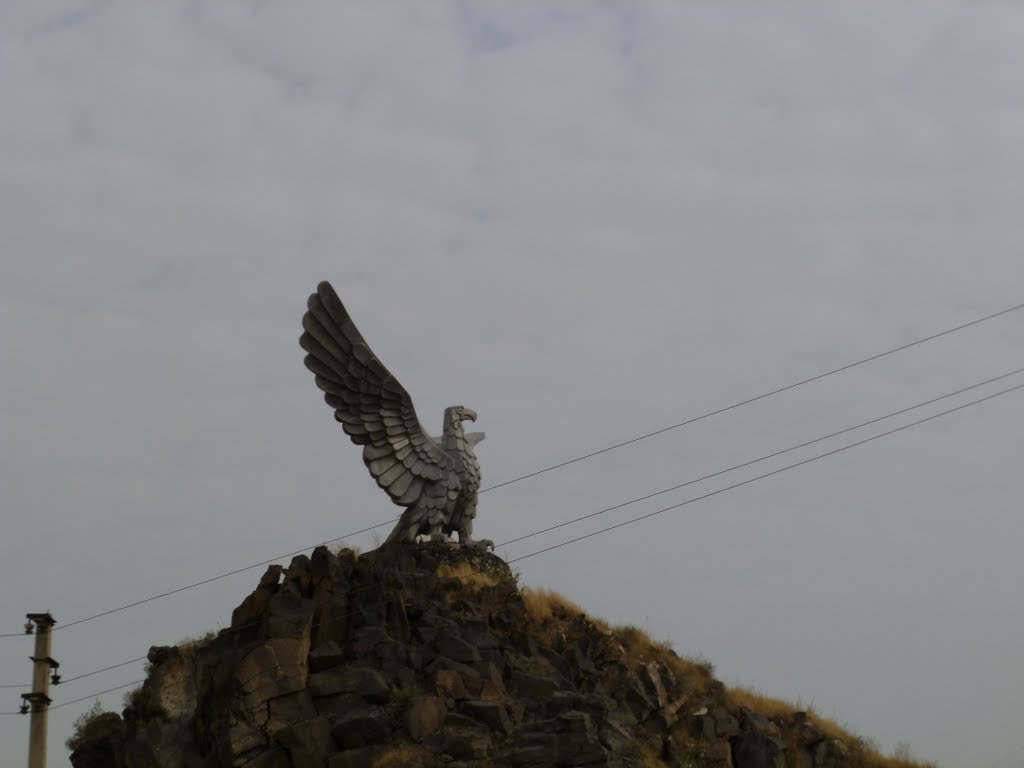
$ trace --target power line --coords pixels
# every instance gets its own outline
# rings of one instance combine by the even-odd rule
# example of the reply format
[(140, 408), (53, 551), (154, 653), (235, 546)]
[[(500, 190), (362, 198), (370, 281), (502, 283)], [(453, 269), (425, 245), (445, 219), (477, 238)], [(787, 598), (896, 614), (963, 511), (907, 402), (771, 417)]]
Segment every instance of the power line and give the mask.
[(838, 436), (923, 407), (934, 403), (1024, 372), (1024, 367), (1012, 371), (925, 401), (808, 441), (752, 459), (712, 473), (639, 497), (538, 530), (501, 543), (496, 546), (502, 547), (528, 539), (563, 527), (641, 502), (707, 480)]
[[(65, 685), (86, 678), (148, 659), (147, 655), (114, 664), (85, 673), (61, 680), (60, 685)], [(218, 631), (218, 637), (222, 634), (227, 634), (252, 628), (270, 620), (274, 617), (268, 617), (244, 624), (237, 627), (229, 627)], [(199, 639), (176, 645), (178, 649), (187, 648), (202, 643), (204, 639)], [(93, 696), (87, 696), (71, 702), (66, 702), (60, 706), (80, 701)], [(333, 620), (345, 619), (347, 615), (341, 617), (337, 617)], [(94, 697), (110, 691), (105, 691), (98, 694), (93, 694)], [(136, 683), (130, 683), (120, 687), (125, 687)], [(2, 687), (24, 687), (10, 685)], [(328, 617), (327, 621), (329, 624), (332, 619)]]
[[(720, 470), (716, 472), (606, 508), (502, 542), (499, 546), (504, 546), (521, 541), (615, 510), (737, 470), (751, 465), (879, 422), (926, 406), (934, 403), (1024, 372), (1024, 368), (1019, 368), (1014, 370), (953, 391), (922, 402), (805, 442)], [(61, 683), (66, 684), (87, 677), (144, 660), (144, 656), (65, 679)], [(25, 685), (7, 684), (1, 688), (19, 688)], [(266, 564), (272, 561), (265, 561), (260, 564)], [(237, 570), (231, 573), (241, 572)]]
[[(1024, 383), (974, 400), (861, 440), (743, 481), (619, 523), (507, 561), (513, 563), (587, 539), (628, 525), (764, 479), (871, 442), (951, 414), (1024, 388)], [(67, 706), (135, 685), (143, 684), (146, 680), (137, 680), (52, 706), (51, 710)], [(142, 660), (141, 657), (72, 678), (79, 679)], [(18, 712), (2, 712), (0, 715), (21, 714)], [(997, 380), (1013, 374), (1006, 374), (989, 381)], [(905, 409), (890, 415), (896, 415), (909, 409)], [(341, 618), (346, 618), (358, 612), (353, 612)], [(250, 625), (231, 629), (236, 631)]]
[(1019, 304), (894, 348), (864, 358), (750, 398), (656, 430), (606, 447), (520, 476), (497, 484), (481, 490), (481, 493), (510, 485), (617, 449), (640, 441), (765, 399), (801, 386), (908, 349), (921, 344), (931, 341), (1023, 308), (1024, 304)]
[[(74, 676), (62, 679), (59, 684), (63, 686), (76, 681), (142, 661), (148, 660), (148, 656), (141, 656)], [(218, 630), (217, 637), (254, 628), (274, 619), (274, 615), (233, 627), (228, 627)], [(370, 583), (358, 588), (351, 589), (345, 594), (349, 597), (371, 591), (380, 590), (381, 584)], [(325, 620), (324, 626), (336, 621), (341, 621), (359, 614), (361, 610), (357, 610), (337, 616), (328, 616)], [(179, 644), (173, 647), (183, 649), (205, 642), (203, 638)], [(9, 685), (3, 687), (26, 687), (19, 685)]]
[[(148, 655), (131, 659), (78, 675), (62, 679), (59, 685), (65, 685), (86, 678), (148, 659)], [(218, 630), (217, 636), (237, 632), (258, 626), (274, 618), (268, 615), (268, 617), (254, 621), (235, 627), (229, 627)], [(181, 649), (204, 643), (203, 638), (191, 641), (178, 644), (174, 647)], [(348, 617), (344, 615), (334, 620), (338, 620)], [(327, 618), (329, 624), (331, 619)]]
[(52, 705), (48, 708), (51, 710), (57, 709), (77, 703), (132, 686), (141, 684), (145, 682), (144, 678), (143, 680), (138, 680), (110, 688), (106, 690), (91, 694), (83, 697), (58, 704)]
[[(1024, 308), (1022, 303), (890, 349), (750, 398), (612, 445), (479, 490), (483, 493), (513, 484), (593, 457), (640, 441), (765, 399), (858, 366), (899, 352)], [(101, 612), (55, 627), (54, 631), (62, 630), (135, 607), (290, 557), (303, 553), (314, 547), (365, 533), (394, 523), (400, 519), (399, 515), (388, 520), (311, 546), (226, 572), (171, 590)], [(24, 633), (0, 634), (0, 638), (20, 636)]]
[[(655, 497), (662, 494), (695, 484), (810, 445), (907, 413), (949, 398), (993, 383), (1024, 372), (1022, 367), (907, 407), (811, 440), (800, 443), (692, 480), (551, 526), (528, 533), (501, 543), (499, 547), (522, 541), (547, 532)], [(64, 679), (62, 685), (145, 660), (147, 656), (143, 656)], [(237, 627), (229, 627), (220, 632), (234, 632), (250, 628), (263, 623), (265, 618)], [(353, 595), (378, 588), (377, 584), (369, 584), (363, 587), (351, 590), (348, 594)], [(335, 618), (341, 620), (356, 614), (350, 613)], [(187, 647), (201, 641), (194, 641), (178, 647)], [(1, 687), (25, 687), (16, 685), (7, 685)], [(934, 417), (913, 423), (922, 423)], [(954, 409), (938, 415), (951, 413)]]
[(284, 559), (305, 553), (310, 549), (364, 533), (394, 522), (397, 518), (315, 544), (311, 547), (293, 551), (276, 557), (226, 572), (159, 594), (152, 596), (67, 623), (53, 629), (65, 629), (100, 618), (169, 596), (262, 566), (271, 564)]
[[(1024, 388), (1024, 384), (1020, 384), (974, 400), (855, 442), (740, 482), (637, 517), (536, 551), (507, 561), (513, 563), (587, 539), (625, 526), (720, 494), (767, 478), (813, 462), (906, 430)], [(139, 680), (49, 707), (55, 709), (66, 706), (134, 685), (143, 684), (145, 680)], [(74, 680), (141, 660), (137, 659), (78, 676)], [(354, 611), (338, 619), (355, 615), (359, 611)], [(231, 630), (235, 631), (246, 628), (247, 624)], [(266, 619), (251, 624), (263, 623)], [(368, 585), (376, 589), (378, 585)]]
[[(144, 684), (145, 680), (138, 680), (55, 705), (49, 706), (51, 710), (77, 703), (134, 685)], [(147, 655), (115, 664), (63, 680), (62, 685), (131, 664), (146, 660)], [(218, 636), (252, 628), (272, 620), (272, 615), (267, 617), (235, 627), (226, 628), (219, 631)], [(355, 615), (359, 612), (354, 611), (339, 617), (327, 617), (326, 622), (339, 621)], [(202, 638), (181, 644), (174, 647), (185, 648), (202, 643)], [(19, 712), (0, 712), (0, 715), (9, 714), (22, 714)], [(376, 588), (376, 584), (367, 587)], [(365, 591), (364, 588), (357, 591)]]
[(743, 481), (687, 500), (593, 532), (588, 533), (507, 561), (513, 563), (587, 539), (625, 526), (723, 493), (839, 453), (964, 409), (1023, 388), (1024, 383), (955, 407), (850, 444)]
[[(148, 656), (143, 656), (115, 664), (99, 669), (61, 680), (60, 685), (65, 685), (76, 681), (85, 678), (109, 671), (135, 663), (146, 660)], [(190, 645), (185, 643), (185, 646)]]
[[(61, 684), (65, 684), (141, 661), (145, 660), (149, 657), (144, 656), (122, 662), (63, 680)], [(77, 703), (114, 691), (134, 685), (143, 684), (146, 680), (137, 680), (96, 693), (48, 707), (53, 709)], [(274, 620), (275, 616), (268, 616), (236, 627), (230, 627), (219, 630), (217, 638), (223, 635), (250, 629), (268, 622)], [(343, 621), (360, 614), (362, 610), (354, 610), (339, 616), (327, 616), (321, 626), (328, 626), (333, 622)], [(349, 596), (363, 592), (379, 589), (380, 584), (368, 584), (361, 588), (352, 590), (347, 593)], [(181, 649), (204, 643), (205, 639), (199, 639), (179, 644), (175, 648)], [(19, 712), (0, 713), (1, 714), (22, 714)]]

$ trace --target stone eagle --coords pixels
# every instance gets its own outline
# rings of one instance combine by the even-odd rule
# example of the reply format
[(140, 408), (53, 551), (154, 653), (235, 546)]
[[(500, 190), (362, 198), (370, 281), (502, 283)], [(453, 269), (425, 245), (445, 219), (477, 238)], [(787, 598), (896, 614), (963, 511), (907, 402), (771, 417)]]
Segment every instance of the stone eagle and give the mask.
[(433, 540), (448, 540), (450, 533), (457, 532), (461, 543), (493, 548), (491, 541), (471, 539), (481, 472), (472, 446), (484, 438), (483, 433), (464, 433), (464, 420), (476, 421), (477, 413), (460, 405), (445, 408), (442, 437), (433, 439), (419, 422), (410, 395), (372, 352), (331, 285), (325, 280), (309, 298), (299, 345), (308, 353), (304, 361), (343, 428), (355, 444), (363, 445), (363, 460), (378, 485), (388, 493), (394, 503), (406, 508), (386, 541), (416, 541), (421, 534)]

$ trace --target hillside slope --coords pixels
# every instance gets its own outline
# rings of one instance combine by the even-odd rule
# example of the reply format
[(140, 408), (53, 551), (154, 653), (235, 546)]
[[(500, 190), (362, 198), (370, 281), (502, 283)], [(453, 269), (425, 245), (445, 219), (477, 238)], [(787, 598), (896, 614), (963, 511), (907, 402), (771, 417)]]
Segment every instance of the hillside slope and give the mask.
[(877, 755), (834, 725), (775, 702), (729, 691), (712, 677), (709, 665), (683, 659), (634, 628), (611, 628), (554, 594), (520, 588), (502, 559), (475, 549), (441, 544), (393, 545), (359, 556), (347, 549), (335, 555), (323, 546), (286, 567), (270, 566), (257, 587), (233, 613), (232, 625), (204, 644), (151, 648), (148, 678), (121, 717), (107, 712), (84, 726), (71, 759), (75, 768), (379, 768), (415, 766), (554, 768), (558, 766), (713, 766), (719, 768), (894, 768), (907, 764)]

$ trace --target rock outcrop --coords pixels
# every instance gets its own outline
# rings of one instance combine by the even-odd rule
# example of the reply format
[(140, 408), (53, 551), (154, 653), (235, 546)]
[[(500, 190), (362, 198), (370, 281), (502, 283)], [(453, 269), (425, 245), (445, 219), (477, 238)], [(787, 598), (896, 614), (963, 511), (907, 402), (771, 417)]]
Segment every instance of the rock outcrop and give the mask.
[(629, 629), (611, 630), (558, 598), (520, 590), (507, 565), (493, 554), (449, 544), (391, 545), (358, 557), (348, 549), (334, 555), (324, 546), (284, 567), (271, 565), (257, 587), (232, 614), (232, 626), (198, 647), (152, 647), (148, 680), (132, 698), (119, 729), (104, 731), (117, 749), (93, 740), (72, 754), (74, 768), (378, 768), (416, 766), (551, 768), (579, 766), (713, 766), (723, 768), (840, 768), (865, 764), (864, 754), (825, 733), (802, 712), (772, 717), (731, 705), (707, 665), (687, 661)]

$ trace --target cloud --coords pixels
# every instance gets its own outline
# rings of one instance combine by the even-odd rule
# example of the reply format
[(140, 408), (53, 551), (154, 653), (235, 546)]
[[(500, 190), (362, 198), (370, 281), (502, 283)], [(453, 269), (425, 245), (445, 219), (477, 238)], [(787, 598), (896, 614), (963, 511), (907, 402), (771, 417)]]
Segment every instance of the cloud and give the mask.
[[(62, 621), (387, 519), (395, 510), (374, 486), (303, 369), (297, 339), (304, 300), (320, 279), (331, 278), (375, 350), (413, 394), (422, 421), (436, 431), (442, 407), (458, 400), (479, 411), (485, 485), (663, 426), (1020, 301), (1023, 187), (1017, 10), (951, 4), (925, 7), (555, 6), (168, 3), (158, 6), (6, 6), (0, 29), (0, 81), (7, 116), (0, 125), (0, 340), (2, 344), (0, 474), (10, 518), (0, 552), (9, 581), (35, 570), (41, 546), (51, 555), (47, 571), (5, 598), (4, 615), (50, 607)], [(901, 741), (951, 764), (1003, 753), (1024, 685), (1005, 687), (1023, 627), (1006, 607), (1020, 578), (1015, 432), (1022, 406), (1009, 398), (834, 459), (523, 563), (528, 582), (556, 587), (610, 620), (642, 624), (712, 658), (723, 676), (815, 702), (890, 747)], [(483, 497), (478, 532), (498, 540), (664, 487), (941, 393), (1013, 366), (1021, 320), (1010, 316), (933, 345)], [(70, 632), (55, 651), (68, 668), (93, 669), (224, 620), (251, 580), (246, 577)], [(987, 703), (964, 741), (960, 703), (943, 704), (951, 686)], [(25, 653), (11, 651), (0, 668), (18, 680)], [(552, 535), (509, 551), (513, 556), (561, 539)], [(654, 507), (641, 505), (607, 517), (611, 523)]]

